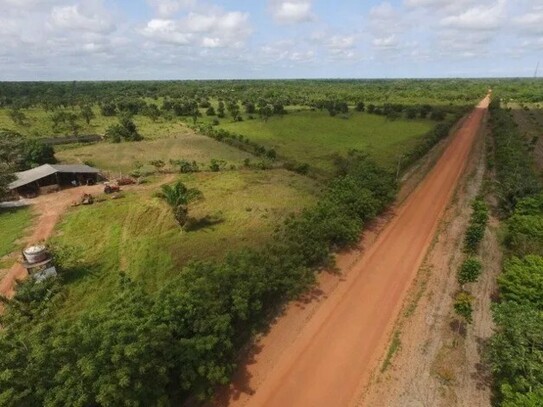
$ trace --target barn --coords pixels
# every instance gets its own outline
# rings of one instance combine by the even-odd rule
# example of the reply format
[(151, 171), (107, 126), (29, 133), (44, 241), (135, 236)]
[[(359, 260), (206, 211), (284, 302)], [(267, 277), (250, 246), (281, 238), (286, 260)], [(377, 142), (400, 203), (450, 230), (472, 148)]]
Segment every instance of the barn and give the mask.
[(41, 193), (54, 191), (66, 186), (85, 185), (91, 185), (97, 183), (100, 171), (87, 165), (56, 165), (46, 164), (41, 166), (25, 171), (15, 173), (16, 179), (9, 186), (9, 188), (15, 196), (31, 197)]

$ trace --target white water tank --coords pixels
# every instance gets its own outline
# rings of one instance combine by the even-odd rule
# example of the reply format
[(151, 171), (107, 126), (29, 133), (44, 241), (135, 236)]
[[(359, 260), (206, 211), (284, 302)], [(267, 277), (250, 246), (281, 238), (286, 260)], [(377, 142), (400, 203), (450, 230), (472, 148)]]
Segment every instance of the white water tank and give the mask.
[(48, 254), (44, 245), (34, 245), (24, 249), (23, 254), (27, 262), (31, 264), (38, 263), (47, 259), (48, 258)]

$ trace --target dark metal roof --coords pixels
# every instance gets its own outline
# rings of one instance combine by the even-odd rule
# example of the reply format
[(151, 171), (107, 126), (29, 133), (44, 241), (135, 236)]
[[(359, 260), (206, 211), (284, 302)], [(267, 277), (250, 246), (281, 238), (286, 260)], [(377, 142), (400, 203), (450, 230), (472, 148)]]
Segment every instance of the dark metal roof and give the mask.
[(44, 165), (25, 171), (14, 173), (17, 179), (9, 185), (9, 189), (15, 189), (56, 173), (69, 173), (73, 174), (77, 173), (84, 174), (96, 174), (100, 172), (98, 169), (85, 165), (58, 165), (44, 164)]

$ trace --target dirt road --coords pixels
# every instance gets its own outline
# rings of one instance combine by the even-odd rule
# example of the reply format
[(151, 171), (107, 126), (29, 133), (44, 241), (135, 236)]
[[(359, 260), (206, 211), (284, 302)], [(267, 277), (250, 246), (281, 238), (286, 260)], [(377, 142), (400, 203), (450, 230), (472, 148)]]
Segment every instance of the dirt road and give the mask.
[[(32, 207), (37, 216), (36, 224), (32, 228), (32, 234), (24, 239), (26, 244), (38, 243), (47, 239), (51, 236), (55, 226), (62, 214), (76, 201), (85, 193), (96, 195), (103, 191), (103, 185), (96, 185), (94, 186), (86, 186), (68, 189), (55, 193), (40, 196), (32, 200)], [(8, 297), (12, 296), (16, 280), (24, 279), (27, 275), (26, 271), (18, 262), (9, 269), (9, 270), (0, 283), (0, 294)]]
[[(345, 406), (356, 405), (373, 369), (386, 348), (391, 329), (405, 297), (431, 243), (442, 215), (450, 200), (465, 166), (488, 104), (486, 97), (463, 124), (435, 166), (417, 188), (397, 210), (395, 216), (382, 231), (375, 241), (357, 261), (352, 270), (310, 318), (293, 343), (284, 350), (270, 371), (247, 402), (247, 406)], [(240, 398), (238, 402), (232, 400), (231, 405), (244, 404), (245, 400)]]
[(467, 329), (457, 323), (458, 319), (453, 307), (454, 299), (459, 289), (456, 272), (466, 256), (463, 252), (464, 237), (472, 211), (471, 203), (480, 192), (486, 173), (486, 146), (484, 137), (480, 137), (471, 153), (470, 161), (452, 201), (445, 213), (431, 248), (410, 290), (404, 307), (393, 329), (400, 344), (394, 356), (389, 359), (385, 369), (376, 369), (365, 391), (361, 406), (412, 407), (430, 406), (435, 407), (486, 407), (491, 405), (491, 376), (483, 360), (482, 353), (486, 340), (493, 334), (493, 323), (490, 304), (495, 289), (497, 276), (501, 270), (501, 255), (494, 219), (490, 220), (489, 227), (482, 243), (480, 257), (484, 265), (483, 272), (478, 282), (469, 289), (475, 294), (473, 317), (473, 322)]

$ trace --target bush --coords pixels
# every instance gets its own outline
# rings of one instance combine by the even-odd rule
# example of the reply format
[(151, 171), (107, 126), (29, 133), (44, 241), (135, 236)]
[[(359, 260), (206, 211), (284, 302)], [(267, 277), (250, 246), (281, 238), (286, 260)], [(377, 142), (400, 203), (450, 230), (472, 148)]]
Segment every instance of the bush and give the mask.
[[(543, 381), (543, 350), (541, 346), (543, 338), (543, 313), (529, 305), (506, 301), (496, 306), (493, 313), (497, 328), (497, 332), (490, 340), (487, 356), (502, 400), (508, 400), (534, 398), (533, 392), (539, 389), (538, 393), (540, 394)], [(518, 404), (523, 407), (526, 404)]]
[(498, 281), (501, 295), (504, 301), (513, 301), (519, 304), (527, 304), (543, 312), (543, 257), (534, 255), (530, 255), (523, 258), (514, 257), (506, 262), (504, 268), (503, 273), (499, 276)]
[(182, 159), (180, 160), (170, 160), (170, 164), (173, 166), (177, 167), (180, 173), (193, 173), (198, 172), (200, 171), (198, 163), (195, 161), (190, 162), (186, 160)]
[(473, 202), (472, 207), (473, 211), (470, 220), (469, 225), (464, 238), (464, 245), (465, 251), (472, 254), (477, 252), (485, 233), (487, 222), (488, 224), (488, 210), (484, 201), (482, 198), (478, 198)]
[(283, 164), (283, 168), (287, 169), (287, 170), (295, 172), (302, 175), (307, 175), (310, 169), (309, 164), (305, 163), (301, 163), (294, 161), (288, 161)]
[(222, 170), (226, 167), (226, 161), (223, 160), (211, 159), (209, 166), (209, 169), (213, 172), (218, 172)]
[(454, 305), (454, 309), (456, 313), (460, 316), (469, 324), (472, 322), (472, 317), (473, 309), (472, 305), (473, 297), (468, 293), (464, 292), (460, 292), (456, 297)]
[(468, 257), (462, 264), (459, 270), (457, 275), (458, 281), (461, 285), (468, 283), (476, 282), (480, 275), (482, 270), (482, 266), (481, 262), (477, 259), (472, 257)]

